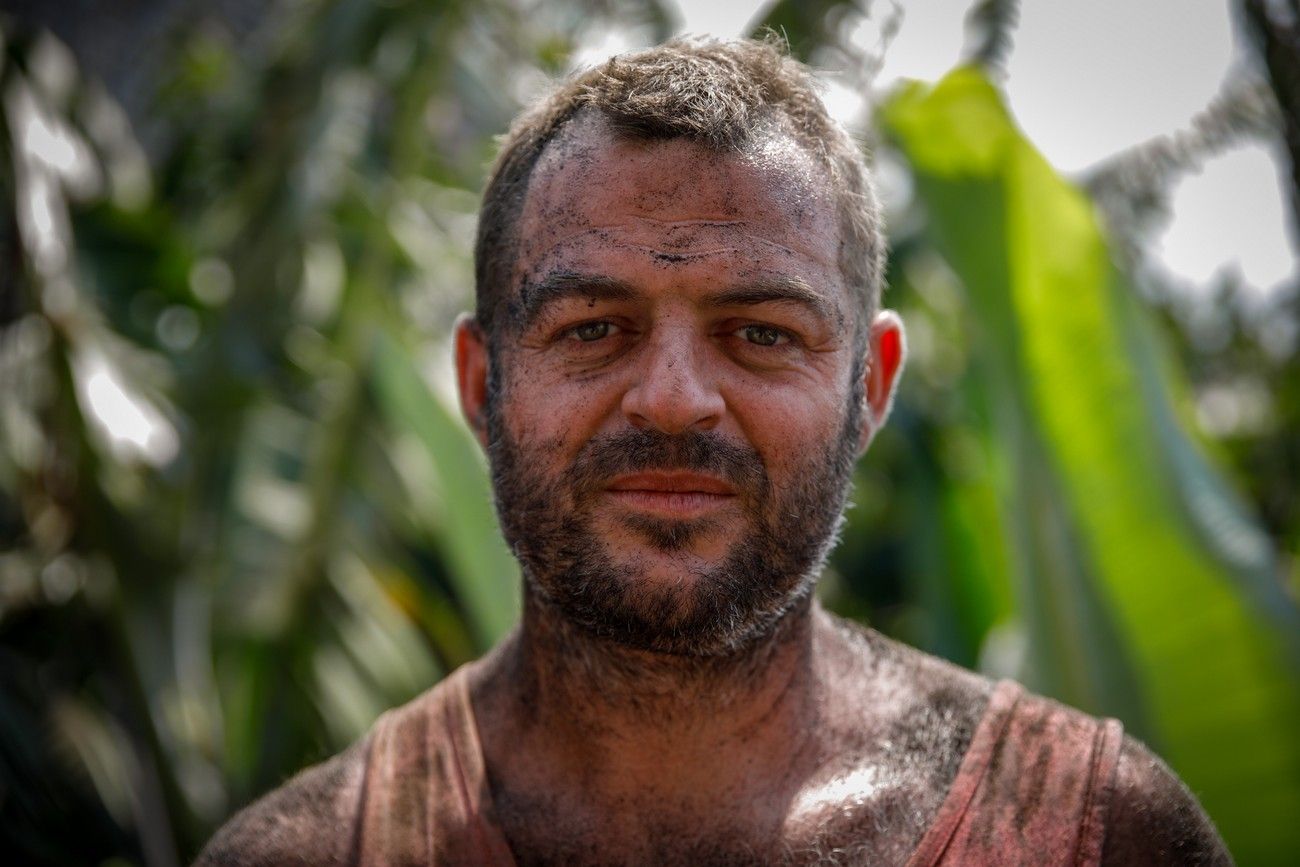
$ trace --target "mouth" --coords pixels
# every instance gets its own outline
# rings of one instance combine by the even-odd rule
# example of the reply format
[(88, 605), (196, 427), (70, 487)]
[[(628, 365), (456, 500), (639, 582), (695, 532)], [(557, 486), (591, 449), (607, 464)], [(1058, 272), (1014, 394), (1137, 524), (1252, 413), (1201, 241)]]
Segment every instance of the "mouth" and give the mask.
[(737, 499), (736, 489), (728, 483), (716, 477), (696, 473), (673, 471), (636, 473), (617, 477), (606, 487), (606, 494), (621, 505), (638, 512), (671, 518), (684, 519), (700, 517), (728, 506)]

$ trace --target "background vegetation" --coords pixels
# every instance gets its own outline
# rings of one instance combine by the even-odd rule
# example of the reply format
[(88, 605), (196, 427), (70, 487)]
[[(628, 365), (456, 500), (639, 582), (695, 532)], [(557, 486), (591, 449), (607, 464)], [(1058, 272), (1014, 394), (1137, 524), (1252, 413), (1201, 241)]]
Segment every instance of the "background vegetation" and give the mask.
[[(517, 617), (517, 570), (497, 537), (480, 456), (450, 407), (446, 334), (452, 315), (470, 304), (470, 250), (478, 193), (494, 135), (594, 31), (617, 25), (648, 44), (672, 33), (671, 12), (653, 0), (578, 2), (300, 0), (273, 5), (219, 3), (224, 14), (175, 14), (139, 60), (149, 83), (114, 81), (115, 99), (87, 68), (96, 39), (82, 38), (79, 56), (24, 15), (4, 22), (0, 91), (0, 579), (0, 847), (9, 863), (184, 864), (227, 815), (299, 768), (353, 741), (384, 708), (404, 701), (491, 645)], [(1215, 151), (1257, 136), (1300, 147), (1297, 3), (1238, 3), (1255, 66), (1233, 78), (1192, 128), (1168, 140), (1142, 144), (1068, 183), (1018, 133), (996, 83), (1015, 36), (1015, 2), (973, 3), (968, 50), (945, 81), (874, 96), (866, 145), (907, 170), (912, 194), (891, 213), (890, 303), (907, 319), (913, 352), (894, 420), (860, 468), (850, 529), (823, 583), (827, 604), (918, 646), (1101, 714), (1114, 715), (1164, 755), (1200, 796), (1242, 864), (1283, 864), (1300, 849), (1300, 489), (1300, 374), (1295, 347), (1268, 346), (1230, 283), (1199, 308), (1166, 289), (1144, 264), (1147, 240), (1173, 180)], [(869, 88), (878, 61), (842, 39), (852, 16), (901, 14), (899, 5), (777, 2), (759, 17), (786, 35), (797, 54)], [(1210, 438), (1193, 419), (1195, 402), (1225, 382), (1263, 397), (1266, 422)], [(1267, 317), (1300, 324), (1300, 291), (1283, 291)], [(1218, 339), (1198, 338), (1208, 314)]]

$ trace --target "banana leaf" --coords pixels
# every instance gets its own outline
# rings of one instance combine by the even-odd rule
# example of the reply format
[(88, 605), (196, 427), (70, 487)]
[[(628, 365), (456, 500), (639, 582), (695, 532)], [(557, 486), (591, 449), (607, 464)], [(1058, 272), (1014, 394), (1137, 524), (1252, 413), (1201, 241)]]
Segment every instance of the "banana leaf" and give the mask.
[(1300, 655), (1296, 651), (1300, 614), (1284, 592), (1269, 544), (1183, 424), (1174, 397), (1181, 389), (1128, 279), (1112, 261), (1105, 234), (1089, 199), (1059, 176), (1016, 128), (995, 87), (975, 68), (959, 68), (934, 87), (913, 83), (896, 94), (882, 111), (886, 133), (911, 165), (933, 243), (963, 281), (978, 330), (978, 357), (970, 375), (982, 378), (990, 399), (989, 432), (1013, 466), (1002, 483), (1000, 513), (988, 522), (1009, 528), (1015, 600), (1029, 643), (1032, 687), (1093, 712), (1113, 714), (1158, 750), (1196, 793), (1242, 864), (1282, 864), (1300, 847)]
[(434, 395), (402, 346), (393, 337), (381, 333), (374, 348), (374, 383), (379, 402), (393, 428), (413, 432), (423, 446), (440, 485), (442, 511), (434, 530), (449, 564), (457, 594), (483, 650), (495, 643), (513, 625), (518, 615), (518, 568), (500, 534), (493, 509), (483, 455), (462, 424)]

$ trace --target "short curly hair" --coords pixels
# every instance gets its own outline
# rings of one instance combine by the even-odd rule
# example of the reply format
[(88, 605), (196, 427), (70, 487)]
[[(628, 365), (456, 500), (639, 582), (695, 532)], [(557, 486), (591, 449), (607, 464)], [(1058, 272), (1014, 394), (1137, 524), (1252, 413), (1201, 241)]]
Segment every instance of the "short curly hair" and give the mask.
[(878, 308), (883, 278), (884, 244), (880, 213), (863, 155), (842, 127), (828, 115), (809, 69), (789, 56), (777, 40), (721, 40), (680, 37), (653, 48), (619, 56), (562, 82), (549, 96), (521, 115), (504, 136), (483, 197), (475, 249), (476, 317), (484, 332), (491, 336), (507, 292), (518, 251), (517, 229), (533, 170), (545, 149), (581, 111), (597, 111), (619, 134), (635, 139), (687, 139), (717, 151), (740, 151), (757, 136), (774, 129), (789, 135), (822, 165), (836, 200), (840, 230), (839, 267), (848, 287), (858, 295), (865, 323)]

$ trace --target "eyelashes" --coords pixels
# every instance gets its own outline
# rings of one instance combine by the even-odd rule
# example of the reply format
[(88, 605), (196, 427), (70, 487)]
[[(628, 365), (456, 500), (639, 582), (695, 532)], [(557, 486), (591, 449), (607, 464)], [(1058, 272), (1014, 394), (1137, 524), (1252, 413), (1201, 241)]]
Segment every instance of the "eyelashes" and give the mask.
[(584, 343), (591, 343), (615, 335), (623, 330), (615, 324), (607, 320), (596, 320), (579, 324), (565, 330), (562, 334), (565, 338)]
[[(775, 326), (758, 323), (752, 323), (740, 327), (728, 333), (740, 338), (750, 344), (760, 347), (775, 347), (792, 342), (793, 336), (786, 330)], [(561, 338), (581, 343), (592, 343), (623, 333), (624, 329), (609, 320), (594, 320), (564, 329), (560, 334)]]
[[(740, 366), (756, 368), (783, 368), (795, 362), (807, 344), (797, 332), (766, 322), (735, 318), (715, 325), (707, 339), (724, 355)], [(549, 342), (557, 357), (565, 363), (585, 367), (610, 363), (634, 348), (644, 334), (631, 322), (619, 321), (617, 317), (589, 320), (562, 326), (552, 333)]]
[(790, 343), (791, 335), (783, 329), (774, 326), (761, 324), (748, 324), (735, 330), (731, 334), (740, 335), (749, 343), (761, 347), (773, 347)]

